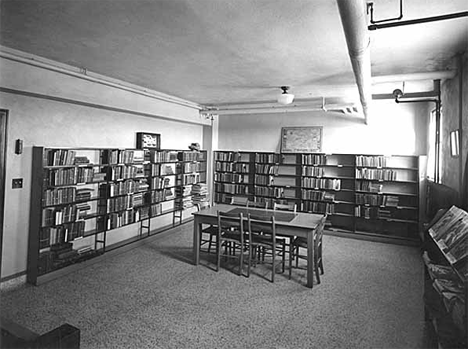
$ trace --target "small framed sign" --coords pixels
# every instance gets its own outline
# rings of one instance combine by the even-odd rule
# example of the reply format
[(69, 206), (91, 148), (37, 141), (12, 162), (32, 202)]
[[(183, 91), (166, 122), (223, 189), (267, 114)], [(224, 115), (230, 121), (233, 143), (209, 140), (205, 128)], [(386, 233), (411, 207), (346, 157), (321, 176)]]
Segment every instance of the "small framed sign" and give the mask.
[(316, 153), (322, 151), (322, 126), (314, 126), (312, 127), (283, 127), (281, 135), (281, 153)]
[(149, 148), (152, 149), (160, 149), (160, 134), (151, 133), (143, 132), (139, 132), (137, 133), (137, 137), (136, 148), (139, 149)]

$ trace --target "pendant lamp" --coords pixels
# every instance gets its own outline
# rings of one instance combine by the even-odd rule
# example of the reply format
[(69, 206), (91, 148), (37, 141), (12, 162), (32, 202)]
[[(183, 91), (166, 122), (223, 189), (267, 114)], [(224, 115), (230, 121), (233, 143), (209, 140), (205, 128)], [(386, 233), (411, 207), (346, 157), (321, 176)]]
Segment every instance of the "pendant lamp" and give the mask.
[(294, 95), (287, 92), (289, 88), (288, 86), (281, 86), (281, 88), (283, 91), (283, 93), (279, 95), (277, 101), (278, 103), (283, 105), (287, 105), (292, 103), (294, 99)]

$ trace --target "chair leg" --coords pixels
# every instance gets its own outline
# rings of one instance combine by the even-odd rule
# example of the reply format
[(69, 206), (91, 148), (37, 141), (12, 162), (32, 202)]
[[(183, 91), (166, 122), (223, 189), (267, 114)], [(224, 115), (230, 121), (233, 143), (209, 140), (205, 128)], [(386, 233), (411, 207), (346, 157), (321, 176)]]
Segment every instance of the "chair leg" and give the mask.
[[(243, 250), (243, 245), (239, 245), (240, 247), (239, 265), (239, 276), (242, 276), (243, 274), (243, 259), (244, 255)], [(235, 243), (233, 244), (234, 248), (234, 252), (235, 254), (236, 245)]]
[(221, 242), (219, 239), (217, 242), (217, 264), (216, 271), (218, 272), (220, 267), (221, 257), (221, 251), (222, 249)]
[(213, 240), (213, 235), (210, 235), (210, 239), (208, 245), (208, 253), (211, 253), (212, 242)]
[(292, 244), (290, 244), (289, 251), (289, 280), (291, 279), (292, 271), (292, 267), (293, 253), (293, 249), (294, 251)]
[(285, 271), (285, 243), (283, 243), (282, 248), (282, 273), (286, 272)]
[(318, 260), (315, 260), (314, 263), (314, 267), (317, 280), (317, 283), (320, 284), (320, 275), (319, 271)]
[(271, 282), (274, 283), (275, 274), (276, 270), (275, 258), (276, 254), (276, 248), (277, 247), (273, 246), (272, 253), (272, 275)]

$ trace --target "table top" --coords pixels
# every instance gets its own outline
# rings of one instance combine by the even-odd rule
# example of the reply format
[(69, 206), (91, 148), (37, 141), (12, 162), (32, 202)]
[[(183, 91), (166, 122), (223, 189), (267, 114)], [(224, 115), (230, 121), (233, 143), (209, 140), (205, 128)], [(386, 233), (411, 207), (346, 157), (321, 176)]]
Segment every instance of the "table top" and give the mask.
[(307, 229), (314, 229), (324, 215), (322, 214), (316, 214), (300, 212), (295, 213), (286, 211), (282, 211), (267, 209), (251, 208), (225, 204), (217, 204), (217, 205), (192, 213), (194, 216), (207, 217), (217, 217), (217, 211), (228, 212), (242, 212), (246, 217), (249, 212), (253, 215), (268, 218), (275, 216), (275, 222), (277, 226), (283, 226)]

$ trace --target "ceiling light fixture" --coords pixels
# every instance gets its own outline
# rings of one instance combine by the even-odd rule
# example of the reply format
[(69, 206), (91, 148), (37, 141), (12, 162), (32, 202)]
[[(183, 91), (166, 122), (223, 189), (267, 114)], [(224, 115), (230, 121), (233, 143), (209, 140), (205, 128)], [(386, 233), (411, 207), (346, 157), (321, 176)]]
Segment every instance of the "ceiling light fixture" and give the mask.
[(283, 105), (287, 105), (292, 103), (294, 99), (294, 95), (287, 92), (289, 88), (288, 86), (281, 86), (281, 88), (283, 91), (283, 93), (279, 95), (277, 101), (278, 103)]

